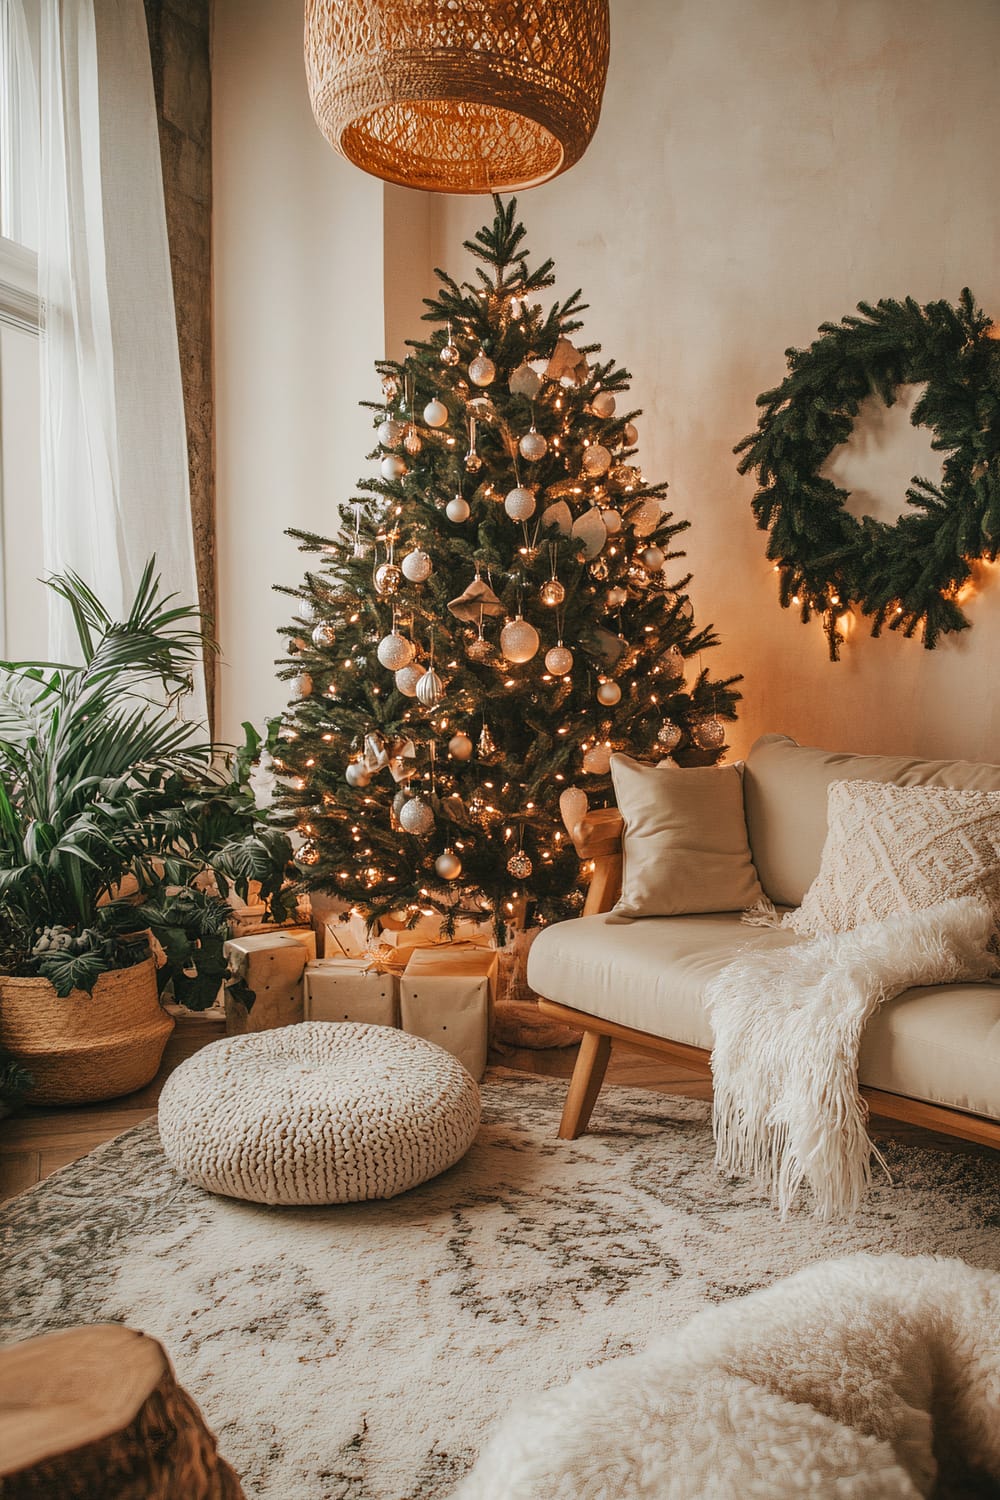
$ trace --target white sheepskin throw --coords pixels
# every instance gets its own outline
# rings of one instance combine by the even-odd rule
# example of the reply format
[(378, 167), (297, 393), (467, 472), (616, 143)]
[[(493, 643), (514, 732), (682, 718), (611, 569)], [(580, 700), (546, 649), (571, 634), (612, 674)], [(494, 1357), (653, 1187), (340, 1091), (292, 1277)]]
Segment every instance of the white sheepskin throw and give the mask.
[(1000, 1477), (1000, 1276), (951, 1259), (861, 1255), (815, 1265), (761, 1292), (708, 1310), (643, 1353), (580, 1373), (564, 1386), (534, 1397), (508, 1416), (452, 1500), (832, 1500), (963, 1500), (997, 1494)]
[(784, 1217), (805, 1182), (812, 1191), (815, 1213), (824, 1220), (855, 1212), (870, 1182), (874, 1149), (867, 1132), (867, 1109), (857, 1089), (858, 1056), (865, 1024), (880, 1004), (911, 987), (987, 979), (997, 960), (987, 949), (995, 928), (989, 905), (977, 897), (963, 897), (771, 952), (749, 953), (728, 966), (708, 985), (705, 997), (713, 1028), (714, 1124), (717, 1167), (729, 1176), (750, 1178), (768, 1192)]

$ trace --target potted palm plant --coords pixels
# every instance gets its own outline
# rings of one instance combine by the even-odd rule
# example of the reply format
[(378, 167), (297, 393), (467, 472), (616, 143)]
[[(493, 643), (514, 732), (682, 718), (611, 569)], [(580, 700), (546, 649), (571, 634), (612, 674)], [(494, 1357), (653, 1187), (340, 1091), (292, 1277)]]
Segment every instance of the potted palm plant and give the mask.
[[(205, 644), (196, 610), (163, 596), (150, 560), (125, 621), (116, 621), (81, 579), (70, 573), (46, 581), (72, 611), (82, 659), (78, 665), (26, 662), (0, 664), (0, 1047), (33, 1076), (32, 1101), (62, 1103), (114, 1097), (142, 1086), (154, 1076), (173, 1023), (160, 1002), (165, 987), (196, 1009), (211, 1003), (219, 986), (230, 911), (224, 898), (234, 888), (243, 896), (255, 881), (277, 917), (284, 916), (284, 883), (291, 852), (286, 838), (261, 824), (246, 786), (246, 757), (222, 755), (176, 712)], [(209, 893), (190, 884), (210, 867), (216, 889)]]

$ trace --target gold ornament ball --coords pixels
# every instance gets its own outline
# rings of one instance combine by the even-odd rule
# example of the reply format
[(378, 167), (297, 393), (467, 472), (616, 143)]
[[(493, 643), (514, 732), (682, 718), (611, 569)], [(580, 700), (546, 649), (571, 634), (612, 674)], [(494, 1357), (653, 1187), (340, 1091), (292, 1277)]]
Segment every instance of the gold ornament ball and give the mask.
[(654, 545), (643, 548), (639, 555), (639, 560), (646, 569), (652, 572), (661, 569), (665, 558), (662, 549)]
[(468, 761), (473, 753), (473, 743), (470, 737), (463, 732), (457, 732), (449, 741), (448, 750), (453, 759), (462, 762)]
[(409, 455), (416, 456), (422, 449), (422, 441), (415, 427), (411, 426), (407, 431), (403, 444), (404, 448)]
[(388, 454), (381, 460), (380, 471), (383, 479), (388, 482), (398, 481), (407, 474), (407, 466), (404, 460), (395, 454)]
[(604, 680), (599, 683), (596, 695), (599, 702), (605, 706), (612, 706), (618, 703), (622, 696), (619, 684), (611, 680)]
[(412, 661), (414, 654), (413, 644), (398, 632), (394, 630), (379, 641), (376, 654), (381, 665), (394, 672), (401, 670)]
[(411, 582), (418, 583), (425, 581), (430, 575), (433, 569), (432, 560), (426, 552), (418, 548), (407, 554), (402, 560), (402, 571), (406, 579)]
[(435, 862), (435, 870), (439, 877), (446, 880), (454, 880), (462, 873), (462, 862), (458, 855), (450, 848), (446, 848), (438, 857)]
[(492, 653), (492, 648), (488, 640), (478, 634), (467, 644), (466, 653), (471, 660), (480, 662), (488, 660)]
[(531, 462), (537, 462), (544, 456), (548, 448), (547, 439), (533, 427), (522, 436), (519, 443), (519, 450), (522, 457)]
[(424, 667), (412, 662), (395, 672), (395, 683), (397, 690), (407, 697), (416, 698), (417, 684), (424, 673)]
[(512, 663), (520, 664), (531, 660), (539, 649), (539, 636), (534, 627), (520, 616), (504, 626), (500, 634), (500, 647), (505, 658)]
[(331, 647), (336, 644), (336, 631), (332, 624), (325, 622), (318, 623), (311, 633), (312, 642), (318, 648), (322, 649)]
[(531, 859), (523, 850), (519, 849), (513, 853), (507, 862), (507, 871), (515, 878), (519, 880), (525, 880), (530, 877), (533, 867)]
[(612, 456), (608, 449), (601, 444), (595, 443), (585, 448), (582, 457), (583, 470), (589, 475), (598, 476), (607, 473), (611, 466)]
[(402, 579), (401, 569), (394, 563), (385, 562), (379, 565), (374, 572), (374, 581), (377, 592), (383, 596), (393, 596), (398, 592)]
[(306, 698), (312, 694), (314, 686), (312, 676), (307, 672), (302, 672), (293, 681), (294, 690), (299, 697)]
[(565, 586), (556, 578), (551, 578), (541, 585), (540, 598), (542, 603), (550, 607), (556, 607), (564, 602), (566, 595)]
[(417, 836), (426, 834), (434, 826), (434, 814), (429, 802), (418, 794), (410, 798), (402, 806), (398, 815), (400, 824), (404, 831)]
[(657, 732), (657, 741), (669, 754), (677, 747), (683, 736), (683, 732), (679, 726), (670, 719), (665, 719)]
[(456, 495), (446, 504), (445, 513), (448, 519), (457, 525), (469, 519), (471, 512), (468, 503), (461, 495)]
[(474, 451), (470, 451), (465, 455), (464, 464), (466, 471), (473, 474), (478, 472), (482, 467), (483, 462), (480, 456)]
[(599, 417), (607, 419), (614, 415), (616, 404), (615, 396), (611, 392), (601, 391), (595, 394), (591, 403), (591, 410)]
[(386, 418), (380, 425), (377, 430), (378, 439), (381, 445), (390, 448), (395, 447), (403, 436), (404, 426), (393, 418)]
[(627, 600), (628, 596), (628, 590), (624, 587), (618, 586), (614, 586), (608, 589), (606, 599), (607, 607), (611, 610), (617, 609), (623, 606)]
[(671, 679), (683, 678), (685, 670), (685, 660), (680, 650), (676, 645), (671, 645), (659, 660), (665, 674)]
[(692, 728), (692, 736), (700, 747), (707, 750), (714, 750), (720, 748), (725, 742), (726, 733), (724, 724), (717, 716), (713, 715), (698, 721)]
[(443, 402), (434, 398), (424, 407), (423, 417), (428, 426), (435, 429), (443, 427), (448, 422), (448, 409)]
[(461, 357), (460, 351), (455, 344), (449, 341), (442, 348), (440, 352), (440, 359), (443, 364), (449, 367), (457, 365)]
[(372, 779), (370, 773), (361, 761), (351, 761), (345, 769), (345, 779), (352, 788), (366, 788)]
[(512, 520), (523, 521), (531, 517), (536, 509), (536, 502), (533, 493), (528, 489), (522, 486), (516, 486), (506, 496), (504, 502), (505, 511)]
[(584, 751), (582, 765), (585, 773), (593, 775), (606, 775), (610, 769), (611, 748), (601, 741)]
[(482, 349), (469, 364), (469, 377), (473, 384), (479, 387), (486, 387), (492, 383), (496, 375), (496, 368), (493, 362)]
[(431, 668), (422, 675), (416, 685), (416, 698), (425, 707), (435, 707), (441, 700), (444, 693), (444, 684), (439, 675)]
[(555, 676), (565, 676), (572, 668), (574, 659), (571, 651), (560, 643), (547, 652), (545, 658), (545, 666), (548, 672)]
[(629, 447), (634, 447), (638, 441), (638, 430), (632, 422), (626, 422), (623, 429), (623, 433), (625, 444)]

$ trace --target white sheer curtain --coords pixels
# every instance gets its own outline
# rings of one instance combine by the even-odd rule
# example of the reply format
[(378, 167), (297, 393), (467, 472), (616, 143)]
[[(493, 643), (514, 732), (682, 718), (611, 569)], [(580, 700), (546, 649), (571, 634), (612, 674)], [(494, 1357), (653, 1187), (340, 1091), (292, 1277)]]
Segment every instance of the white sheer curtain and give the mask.
[[(38, 224), (39, 286), (44, 322), (41, 358), (44, 563), (49, 571), (73, 568), (117, 614), (130, 598), (148, 557), (154, 553), (165, 587), (186, 603), (198, 600), (191, 520), (184, 415), (151, 67), (142, 0), (7, 0), (24, 15), (40, 6)], [(50, 612), (50, 654), (64, 660), (73, 653), (72, 628), (56, 607)], [(205, 718), (204, 684), (200, 680), (184, 706), (187, 718)]]

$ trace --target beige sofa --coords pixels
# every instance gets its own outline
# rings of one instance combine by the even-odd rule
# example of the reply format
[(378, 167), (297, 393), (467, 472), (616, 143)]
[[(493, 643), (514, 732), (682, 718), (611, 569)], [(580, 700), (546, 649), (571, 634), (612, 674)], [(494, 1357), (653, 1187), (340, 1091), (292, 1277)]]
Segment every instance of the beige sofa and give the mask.
[[(531, 948), (527, 978), (547, 1015), (585, 1029), (559, 1133), (573, 1139), (585, 1130), (616, 1040), (707, 1073), (712, 1036), (702, 999), (706, 983), (742, 950), (768, 948), (803, 941), (790, 931), (742, 925), (739, 912), (648, 918), (620, 925), (607, 921), (621, 882), (621, 817), (614, 809), (587, 815), (576, 832), (578, 848), (596, 863), (584, 916), (543, 930)], [(873, 1112), (1000, 1148), (1000, 985), (962, 984), (912, 989), (883, 1006), (868, 1024), (860, 1057), (860, 1082)], [(744, 765), (744, 803), (751, 851), (763, 889), (777, 906), (797, 906), (818, 870), (826, 831), (827, 788), (832, 780), (855, 779), (1000, 791), (1000, 766), (837, 753), (801, 746), (783, 735), (767, 735), (755, 744)]]

